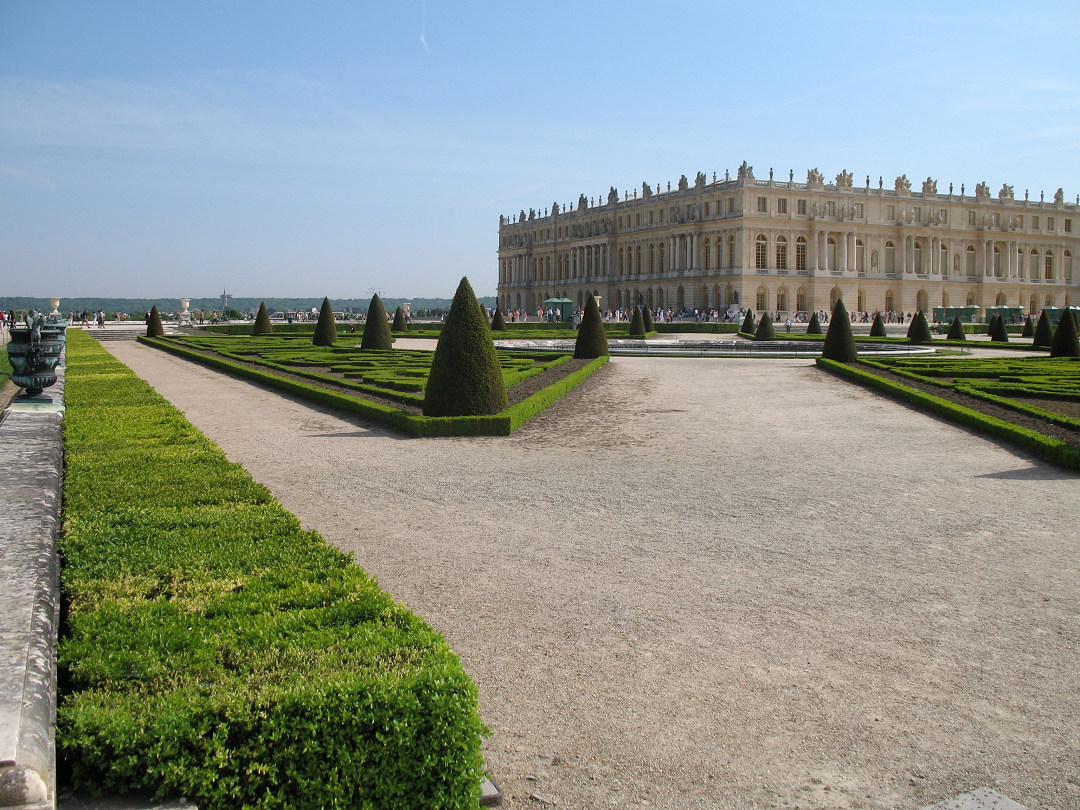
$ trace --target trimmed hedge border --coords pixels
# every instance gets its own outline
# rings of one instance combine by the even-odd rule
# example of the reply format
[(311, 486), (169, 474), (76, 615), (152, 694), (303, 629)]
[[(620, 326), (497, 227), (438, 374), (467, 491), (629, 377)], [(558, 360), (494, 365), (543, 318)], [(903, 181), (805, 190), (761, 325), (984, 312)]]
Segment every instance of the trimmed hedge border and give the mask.
[(1059, 440), (962, 406), (945, 399), (910, 388), (846, 364), (820, 358), (816, 362), (819, 367), (827, 371), (883, 393), (901, 401), (987, 433), (992, 436), (1008, 441), (1069, 469), (1080, 470), (1080, 449)]
[(396, 602), (348, 557), (309, 532), (239, 465), (233, 464), (171, 405), (91, 338), (76, 330), (68, 337), (65, 422), (64, 530), (60, 543), (67, 629), (59, 644), (60, 693), (57, 746), (73, 787), (93, 793), (148, 793), (156, 797), (184, 795), (206, 810), (230, 808), (421, 807), (476, 808), (483, 779), (477, 689), (447, 642), (420, 618)]
[(283, 377), (235, 363), (216, 356), (205, 355), (177, 345), (167, 339), (153, 339), (138, 337), (140, 342), (202, 364), (219, 369), (235, 376), (246, 378), (329, 406), (389, 425), (417, 437), (463, 436), (470, 435), (509, 435), (528, 419), (541, 411), (584, 380), (608, 361), (608, 356), (598, 358), (560, 381), (497, 414), (488, 416), (430, 417), (408, 413), (385, 405)]

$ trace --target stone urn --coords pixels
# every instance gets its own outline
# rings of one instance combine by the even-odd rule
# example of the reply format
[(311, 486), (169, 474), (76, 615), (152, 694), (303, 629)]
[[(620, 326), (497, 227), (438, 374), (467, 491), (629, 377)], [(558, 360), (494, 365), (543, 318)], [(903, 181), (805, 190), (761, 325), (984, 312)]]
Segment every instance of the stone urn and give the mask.
[(31, 311), (24, 326), (10, 329), (10, 341), (7, 346), (8, 356), (13, 372), (10, 378), (14, 384), (26, 389), (26, 396), (37, 396), (44, 389), (56, 383), (57, 379), (55, 369), (61, 358), (66, 338), (65, 331), (68, 324), (64, 321), (47, 322), (43, 315)]
[(49, 298), (51, 309), (48, 314), (50, 319), (54, 318), (54, 317), (60, 315), (58, 310), (61, 299), (59, 297)]

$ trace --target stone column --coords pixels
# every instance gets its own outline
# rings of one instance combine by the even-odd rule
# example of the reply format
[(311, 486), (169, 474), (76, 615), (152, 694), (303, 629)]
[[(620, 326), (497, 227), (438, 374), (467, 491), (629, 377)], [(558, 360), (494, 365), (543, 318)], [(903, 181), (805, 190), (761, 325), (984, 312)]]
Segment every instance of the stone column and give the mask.
[(809, 243), (809, 254), (808, 261), (809, 271), (813, 274), (817, 272), (818, 268), (818, 258), (819, 252), (818, 248), (820, 233), (813, 229)]
[(703, 241), (703, 235), (699, 233), (694, 236), (693, 247), (693, 266), (698, 268), (704, 272), (710, 270), (704, 264)]
[(838, 260), (839, 270), (845, 271), (849, 269), (848, 258), (848, 234), (846, 231), (841, 234), (841, 255)]

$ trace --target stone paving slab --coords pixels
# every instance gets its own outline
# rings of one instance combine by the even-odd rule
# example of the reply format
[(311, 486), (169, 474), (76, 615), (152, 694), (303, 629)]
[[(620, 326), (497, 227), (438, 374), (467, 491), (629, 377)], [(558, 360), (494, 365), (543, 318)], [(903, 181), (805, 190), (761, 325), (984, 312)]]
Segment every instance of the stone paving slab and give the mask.
[[(55, 779), (56, 639), (59, 602), (56, 539), (59, 528), (60, 492), (62, 468), (61, 414), (55, 410), (14, 409), (5, 410), (0, 426), (0, 456), (5, 474), (0, 478), (0, 571), (3, 586), (0, 590), (0, 807), (55, 807)], [(53, 398), (62, 403), (62, 385), (53, 392)]]

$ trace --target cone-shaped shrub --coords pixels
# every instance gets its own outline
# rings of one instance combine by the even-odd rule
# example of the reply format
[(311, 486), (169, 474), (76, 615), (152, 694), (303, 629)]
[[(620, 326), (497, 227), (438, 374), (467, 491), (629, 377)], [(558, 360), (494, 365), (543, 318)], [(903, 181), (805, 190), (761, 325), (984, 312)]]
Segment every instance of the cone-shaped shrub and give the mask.
[(501, 308), (497, 307), (493, 318), (490, 327), (492, 331), (507, 331), (507, 326)]
[(828, 330), (824, 341), (822, 356), (826, 359), (847, 363), (854, 362), (857, 358), (857, 351), (851, 327), (850, 319), (842, 299), (837, 300), (831, 316)]
[(1023, 330), (1021, 334), (1022, 337), (1030, 338), (1034, 337), (1035, 329), (1034, 323), (1030, 315), (1025, 318), (1025, 322)]
[(1033, 346), (1049, 348), (1053, 342), (1053, 328), (1046, 310), (1042, 310), (1035, 329), (1033, 341)]
[(160, 337), (164, 336), (164, 331), (158, 308), (155, 303), (150, 311), (146, 327), (146, 337)]
[(398, 305), (394, 314), (392, 327), (392, 331), (401, 331), (399, 332), (410, 331), (403, 307)]
[(366, 350), (391, 349), (393, 344), (390, 327), (386, 315), (385, 309), (378, 294), (374, 294), (368, 308), (363, 335), (360, 348)]
[(655, 326), (651, 311), (648, 307), (644, 307), (642, 313), (644, 328), (647, 333), (655, 331)]
[(261, 302), (252, 330), (252, 335), (261, 335), (272, 334), (273, 329), (265, 303)]
[(815, 334), (819, 335), (822, 334), (822, 330), (816, 310), (812, 315), (808, 324), (807, 330), (806, 334)]
[(870, 337), (886, 337), (887, 334), (883, 317), (879, 311), (875, 315), (870, 332)]
[(995, 314), (988, 325), (988, 334), (991, 341), (996, 342), (1008, 342), (1009, 339), (1004, 321), (1001, 314)]
[(324, 297), (321, 307), (313, 338), (313, 345), (318, 346), (331, 346), (336, 342), (337, 338), (336, 326), (332, 307), (328, 299)]
[(740, 331), (747, 334), (751, 334), (755, 333), (755, 323), (752, 309), (747, 309)]
[(630, 337), (645, 337), (645, 329), (643, 316), (640, 308), (635, 308), (634, 314), (631, 321), (629, 333)]
[(592, 359), (608, 355), (609, 351), (606, 334), (598, 306), (594, 297), (590, 293), (585, 309), (584, 315), (578, 331), (574, 354), (575, 358)]
[(959, 315), (954, 317), (947, 335), (947, 340), (966, 340), (966, 334), (962, 323), (961, 322)]
[(932, 342), (932, 334), (926, 318), (922, 310), (917, 310), (910, 325), (907, 333), (907, 337), (912, 344), (926, 344)]
[(1058, 326), (1054, 333), (1050, 355), (1052, 357), (1080, 357), (1080, 344), (1078, 340), (1077, 319), (1071, 310), (1066, 310), (1061, 316)]
[(776, 332), (770, 316), (767, 312), (762, 314), (761, 318), (758, 324), (757, 329), (754, 335), (754, 340), (772, 340), (776, 339)]
[(425, 416), (466, 416), (498, 413), (507, 407), (507, 397), (501, 370), (489, 327), (467, 278), (463, 276), (444, 323), (433, 358), (425, 392), (423, 411)]

